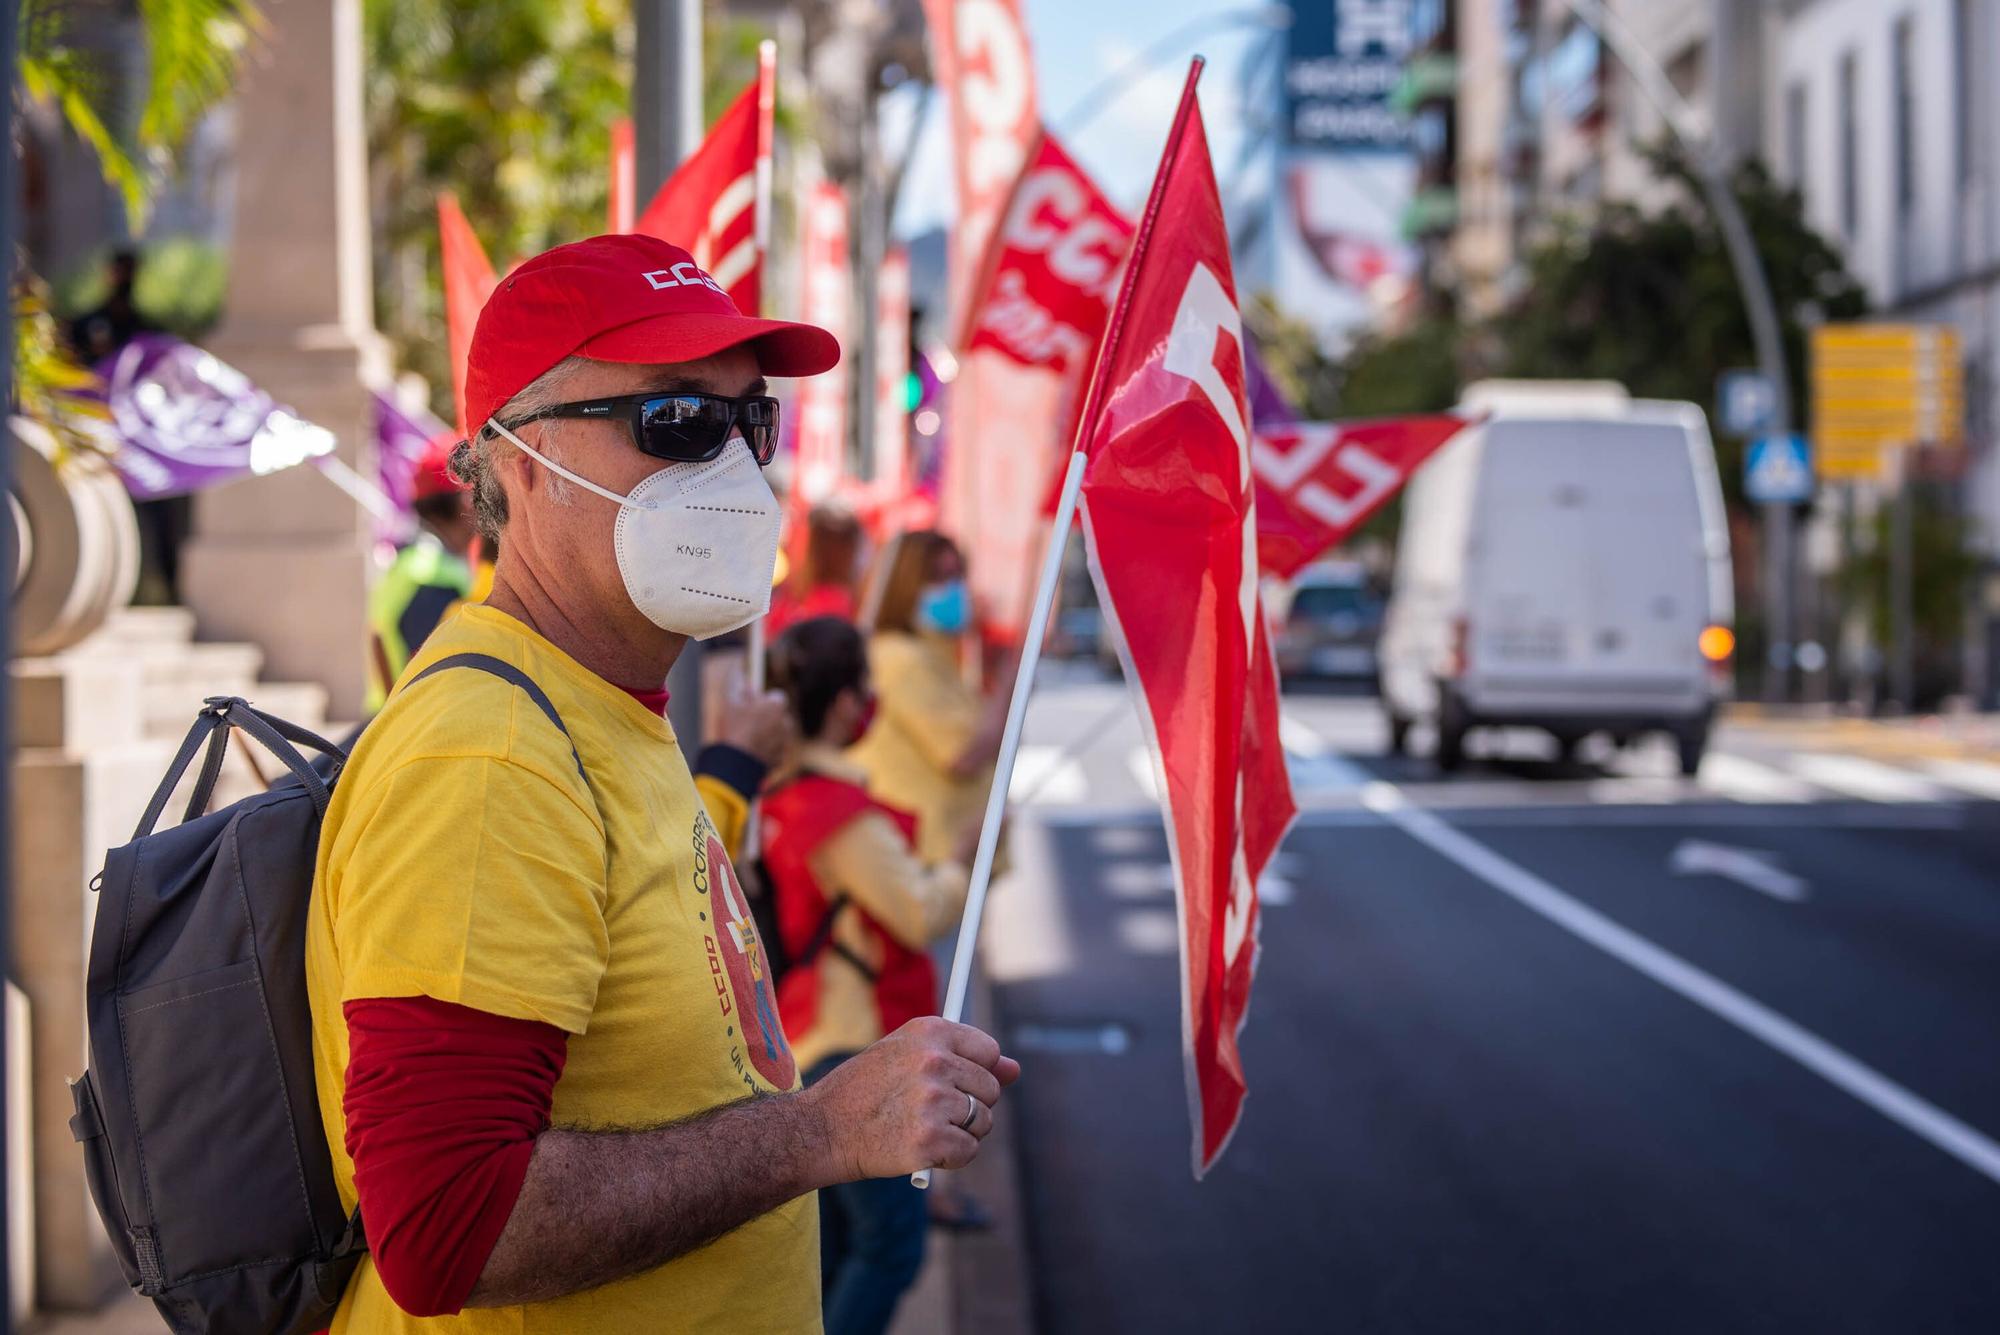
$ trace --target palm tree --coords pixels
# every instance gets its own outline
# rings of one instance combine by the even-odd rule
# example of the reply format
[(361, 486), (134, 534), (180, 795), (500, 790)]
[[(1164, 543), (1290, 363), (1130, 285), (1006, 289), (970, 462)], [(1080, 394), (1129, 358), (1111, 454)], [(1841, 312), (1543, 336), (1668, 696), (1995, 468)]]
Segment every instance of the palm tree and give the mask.
[(148, 56), (146, 88), (135, 117), (120, 114), (126, 101), (117, 81), (105, 67), (99, 44), (89, 40), (83, 24), (103, 21), (104, 9), (67, 0), (20, 0), (17, 46), (22, 87), (27, 97), (56, 106), (72, 129), (94, 150), (106, 180), (120, 192), (133, 230), (143, 227), (155, 185), (202, 117), (231, 90), (243, 54), (260, 25), (251, 0), (137, 0), (136, 7)]

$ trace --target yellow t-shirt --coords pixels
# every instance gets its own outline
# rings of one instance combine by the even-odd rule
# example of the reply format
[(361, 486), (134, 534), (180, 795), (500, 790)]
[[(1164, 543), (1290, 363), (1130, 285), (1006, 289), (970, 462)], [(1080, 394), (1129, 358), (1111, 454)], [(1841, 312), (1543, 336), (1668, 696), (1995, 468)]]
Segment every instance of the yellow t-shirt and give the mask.
[[(466, 605), (430, 636), (384, 710), (365, 731), (337, 787), (322, 832), (306, 950), (320, 1106), (344, 1203), (355, 1202), (342, 1107), (349, 1044), (341, 1007), (348, 999), (421, 995), (559, 1027), (569, 1034), (566, 1065), (552, 1097), (556, 1127), (640, 1127), (670, 1122), (751, 1094), (798, 1088), (797, 1070), (777, 1017), (774, 990), (735, 874), (667, 723), (509, 616), (481, 605)], [(419, 1320), (399, 1311), (368, 1260), (356, 1271), (333, 1327), (334, 1335), (385, 1332), (807, 1332), (820, 1330), (817, 1209), (809, 1194), (659, 1268), (551, 1302)], [(546, 692), (569, 729), (587, 784), (565, 739), (519, 687), (477, 670), (457, 669), (407, 685), (431, 661), (462, 652), (486, 653), (520, 668)]]

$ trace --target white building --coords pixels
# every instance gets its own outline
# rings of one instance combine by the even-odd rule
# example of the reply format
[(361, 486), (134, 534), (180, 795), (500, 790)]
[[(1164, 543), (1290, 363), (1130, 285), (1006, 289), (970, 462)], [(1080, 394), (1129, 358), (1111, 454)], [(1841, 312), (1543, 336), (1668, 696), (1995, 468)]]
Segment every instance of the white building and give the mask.
[[(2000, 62), (2000, 4), (1990, 0), (1777, 0), (1769, 5), (1764, 152), (1779, 178), (1801, 190), (1810, 224), (1843, 248), (1849, 269), (1867, 286), (1878, 319), (1955, 326), (1965, 363), (1965, 429), (1970, 468), (1969, 502), (1988, 556), (2000, 556), (2000, 460), (1995, 448), (2000, 415), (2000, 146), (2000, 98), (1993, 75)], [(1995, 600), (1983, 595), (1990, 630), (1969, 647), (1967, 667), (1975, 682), (1991, 678), (1984, 665), (1997, 659), (1991, 627)]]

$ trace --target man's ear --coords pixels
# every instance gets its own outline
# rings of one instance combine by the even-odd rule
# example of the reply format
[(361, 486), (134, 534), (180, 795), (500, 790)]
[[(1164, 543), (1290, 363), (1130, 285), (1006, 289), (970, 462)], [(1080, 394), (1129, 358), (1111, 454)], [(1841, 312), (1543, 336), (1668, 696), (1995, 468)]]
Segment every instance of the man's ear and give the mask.
[[(535, 475), (540, 471), (537, 463), (523, 451), (514, 447), (502, 437), (502, 443), (508, 446), (495, 462), (504, 490), (513, 495), (524, 495), (532, 492), (539, 480)], [(539, 423), (530, 423), (516, 429), (516, 433), (531, 446), (539, 450), (542, 446), (539, 440)]]

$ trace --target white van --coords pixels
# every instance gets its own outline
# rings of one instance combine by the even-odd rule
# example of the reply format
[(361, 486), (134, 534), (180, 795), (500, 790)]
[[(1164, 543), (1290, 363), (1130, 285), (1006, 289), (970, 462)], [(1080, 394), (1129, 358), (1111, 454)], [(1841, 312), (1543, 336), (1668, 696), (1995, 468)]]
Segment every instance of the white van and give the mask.
[(1698, 770), (1717, 703), (1727, 693), (1734, 636), (1728, 534), (1712, 446), (1702, 414), (1692, 404), (1633, 400), (1615, 383), (1495, 381), (1469, 387), (1461, 411), (1484, 420), (1462, 432), (1426, 464), (1407, 492), (1394, 584), (1380, 646), (1381, 695), (1394, 749), (1403, 750), (1412, 723), (1426, 721), (1437, 730), (1437, 764), (1447, 771), (1459, 766), (1468, 730), (1484, 726), (1532, 726), (1550, 731), (1566, 757), (1586, 735), (1603, 731), (1621, 746), (1641, 732), (1666, 730), (1677, 742), (1682, 773)]

